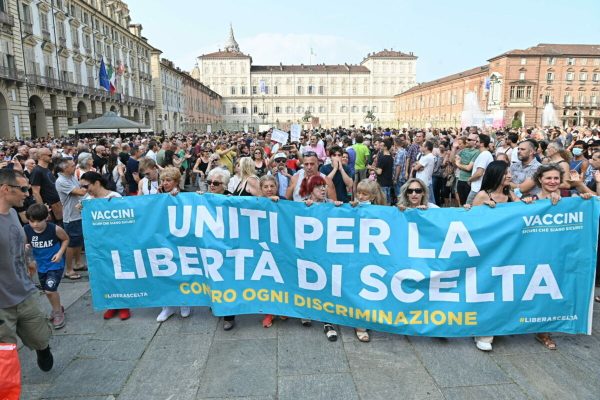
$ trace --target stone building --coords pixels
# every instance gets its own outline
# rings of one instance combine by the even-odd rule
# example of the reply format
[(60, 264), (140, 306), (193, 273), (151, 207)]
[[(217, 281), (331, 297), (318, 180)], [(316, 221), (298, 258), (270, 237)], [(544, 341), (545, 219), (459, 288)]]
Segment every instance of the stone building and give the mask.
[(512, 50), (489, 59), (488, 64), (432, 81), (420, 84), (403, 93), (395, 96), (397, 118), (403, 126), (424, 127), (432, 126), (437, 127), (460, 126), (465, 113), (471, 111), (476, 104), (481, 112), (483, 124), (498, 127), (543, 125), (544, 109), (553, 116), (554, 125), (566, 126), (573, 125), (600, 125), (599, 99), (600, 81), (600, 45), (566, 44), (539, 44), (523, 50)]
[[(198, 57), (192, 76), (223, 96), (223, 118), (228, 124), (241, 126), (260, 123), (278, 125), (300, 122), (310, 122), (324, 127), (373, 125), (396, 126), (394, 95), (415, 86), (417, 56), (411, 53), (406, 54), (398, 51), (386, 50), (367, 55), (359, 65), (342, 64), (338, 65), (319, 64), (315, 65), (254, 65), (251, 56), (241, 52), (230, 28), (230, 35), (224, 49)], [(365, 118), (372, 113), (373, 119)]]
[[(142, 25), (131, 23), (128, 7), (123, 1), (83, 0), (1, 0), (0, 15), (0, 137), (38, 137), (47, 136), (58, 137), (66, 133), (67, 127), (99, 116), (110, 110), (118, 112), (124, 117), (153, 126), (154, 100), (151, 88), (150, 55), (152, 47), (142, 35)], [(103, 57), (107, 69), (112, 69), (115, 74), (116, 93), (112, 94), (100, 88), (99, 79), (100, 61)]]
[(172, 61), (160, 57), (162, 51), (154, 49), (151, 56), (151, 65), (154, 94), (156, 101), (156, 128), (157, 132), (165, 131), (167, 133), (186, 131), (202, 130), (206, 129), (206, 125), (220, 121), (222, 108), (221, 96), (204, 85), (187, 73), (176, 67)]

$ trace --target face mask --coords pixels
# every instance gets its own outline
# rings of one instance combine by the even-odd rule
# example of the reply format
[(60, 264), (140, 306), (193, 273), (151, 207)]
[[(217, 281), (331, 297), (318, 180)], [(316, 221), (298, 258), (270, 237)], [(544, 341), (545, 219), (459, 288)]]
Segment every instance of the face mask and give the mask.
[(572, 152), (574, 156), (579, 156), (583, 153), (583, 149), (579, 148), (574, 148), (573, 147)]

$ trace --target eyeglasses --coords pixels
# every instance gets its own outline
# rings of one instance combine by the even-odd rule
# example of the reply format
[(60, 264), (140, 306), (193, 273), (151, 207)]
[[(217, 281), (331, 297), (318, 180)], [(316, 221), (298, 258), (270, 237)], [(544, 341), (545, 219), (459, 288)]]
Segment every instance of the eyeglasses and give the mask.
[(217, 187), (221, 185), (222, 183), (223, 182), (215, 181), (207, 180), (206, 183), (210, 186), (217, 186)]
[(81, 188), (83, 188), (87, 190), (88, 189), (90, 185), (88, 184), (84, 184), (86, 185), (80, 185)]
[(11, 185), (7, 185), (7, 186), (20, 189), (20, 191), (24, 193), (28, 193), (30, 189), (30, 186), (25, 186)]
[(478, 139), (474, 139), (469, 138), (469, 139), (466, 140), (470, 141), (478, 141)]
[(423, 194), (424, 190), (421, 188), (408, 188), (406, 192), (408, 194), (412, 194), (414, 193), (419, 194)]
[(286, 159), (278, 159), (274, 161), (277, 163), (285, 163), (286, 161)]

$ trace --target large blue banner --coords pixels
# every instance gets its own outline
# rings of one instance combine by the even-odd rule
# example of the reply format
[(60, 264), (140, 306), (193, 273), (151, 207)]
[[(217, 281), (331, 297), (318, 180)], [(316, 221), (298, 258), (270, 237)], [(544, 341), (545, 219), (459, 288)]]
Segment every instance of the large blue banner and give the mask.
[(83, 215), (84, 235), (95, 309), (176, 305), (210, 306), (215, 315), (265, 313), (311, 319), (402, 334), (452, 337), (542, 332), (591, 333), (593, 294), (599, 214), (599, 199), (565, 198), (555, 205), (546, 200), (528, 204), (500, 204), (495, 208), (409, 210), (402, 212), (394, 207), (313, 205), (257, 198), (185, 193), (177, 196), (159, 195), (84, 201)]

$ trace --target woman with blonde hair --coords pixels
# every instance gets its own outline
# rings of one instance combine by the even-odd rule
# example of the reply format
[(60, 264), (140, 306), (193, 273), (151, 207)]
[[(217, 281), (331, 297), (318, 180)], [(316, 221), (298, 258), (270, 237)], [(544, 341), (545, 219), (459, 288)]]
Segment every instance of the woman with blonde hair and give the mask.
[(239, 166), (240, 182), (232, 194), (235, 196), (261, 196), (261, 193), (259, 183), (259, 179), (256, 175), (255, 162), (249, 157), (243, 157), (239, 159)]
[[(177, 195), (180, 191), (179, 185), (182, 177), (179, 168), (174, 167), (165, 167), (160, 173), (160, 178), (159, 193), (167, 193), (173, 195)], [(169, 306), (164, 306), (157, 318), (157, 322), (163, 322), (165, 321), (175, 314), (175, 307)], [(192, 309), (188, 306), (180, 306), (180, 313), (183, 318), (189, 317)]]
[(424, 210), (430, 208), (440, 208), (435, 204), (428, 202), (429, 194), (427, 185), (421, 180), (417, 178), (411, 178), (401, 187), (397, 205), (400, 210), (403, 211), (409, 208), (416, 208)]

